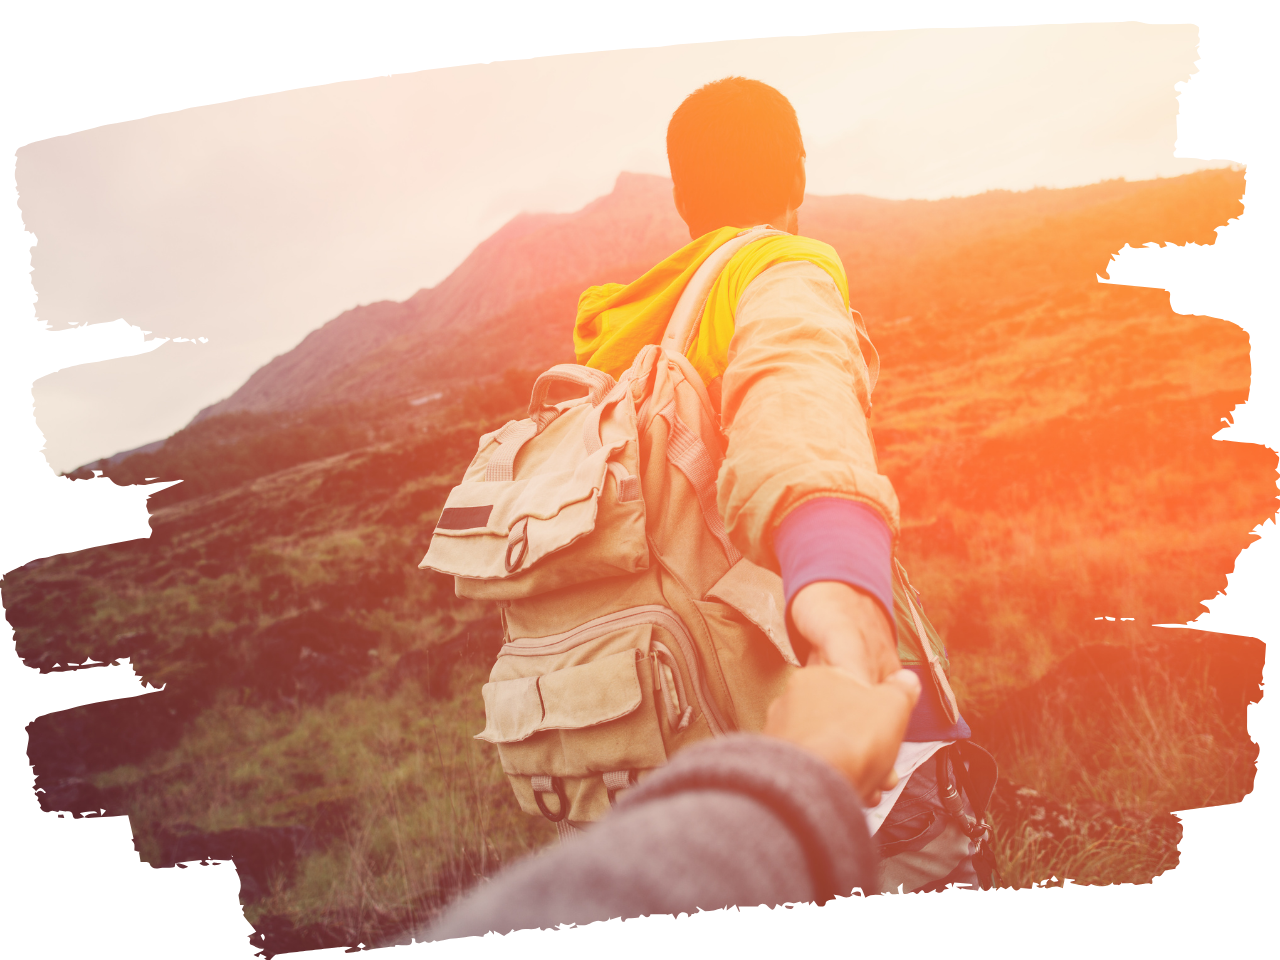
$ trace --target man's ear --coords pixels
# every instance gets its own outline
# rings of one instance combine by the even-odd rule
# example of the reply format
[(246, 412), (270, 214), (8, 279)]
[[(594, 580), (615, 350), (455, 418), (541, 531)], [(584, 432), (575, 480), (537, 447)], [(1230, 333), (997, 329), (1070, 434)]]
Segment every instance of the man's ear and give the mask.
[(688, 224), (687, 212), (680, 192), (678, 186), (673, 184), (672, 194), (674, 203), (678, 213), (683, 220)]
[(689, 231), (690, 239), (695, 239), (701, 235), (694, 227), (690, 220), (687, 209), (684, 203), (678, 187), (673, 184), (673, 190), (672, 192), (673, 200), (679, 215)]
[(793, 182), (790, 206), (793, 209), (797, 209), (803, 204), (806, 188), (806, 174), (805, 170), (804, 159), (801, 157)]

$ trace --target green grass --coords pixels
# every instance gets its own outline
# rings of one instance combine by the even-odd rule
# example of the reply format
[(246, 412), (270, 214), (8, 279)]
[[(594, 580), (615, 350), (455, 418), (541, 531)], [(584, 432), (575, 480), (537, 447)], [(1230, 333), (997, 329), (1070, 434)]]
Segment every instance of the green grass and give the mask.
[(1021, 888), (1066, 878), (1086, 884), (1145, 883), (1178, 863), (1177, 836), (1159, 816), (1168, 812), (1240, 801), (1252, 788), (1257, 748), (1223, 718), (1217, 696), (1202, 674), (1176, 681), (1156, 664), (1151, 678), (1141, 684), (1116, 677), (1096, 702), (1082, 702), (1066, 697), (1048, 697), (1008, 729), (995, 749), (1004, 776), (1018, 785), (1029, 786), (1086, 821), (1106, 806), (1124, 813), (1123, 822), (1094, 835), (1046, 836), (1039, 826), (1010, 812), (993, 814), (994, 848), (1001, 886)]
[(1022, 889), (1038, 886), (1062, 885), (1065, 880), (1092, 885), (1106, 885), (1120, 883), (1146, 883), (1178, 863), (1177, 844), (1155, 842), (1145, 833), (1116, 829), (1100, 837), (1072, 836), (1060, 839), (1038, 837), (1023, 825), (993, 816), (991, 822), (995, 832), (994, 851), (998, 878), (996, 887)]
[(520, 812), (490, 745), (472, 738), (485, 722), (477, 689), (483, 678), (479, 668), (459, 668), (452, 698), (428, 702), (411, 681), (390, 697), (372, 691), (341, 693), (321, 705), (292, 710), (271, 710), (222, 702), (201, 714), (176, 748), (136, 766), (117, 768), (95, 778), (99, 787), (133, 787), (130, 818), (143, 860), (156, 861), (160, 854), (158, 831), (178, 827), (209, 833), (237, 828), (313, 824), (318, 812), (330, 818), (329, 842), (301, 859), (292, 878), (280, 877), (265, 898), (245, 906), (247, 919), (285, 918), (298, 929), (318, 924), (355, 942), (374, 943), (425, 923), (444, 904), (478, 879), (553, 839), (551, 825)]
[[(385, 943), (429, 921), (436, 911), (480, 878), (554, 840), (550, 824), (520, 812), (490, 746), (472, 737), (485, 723), (478, 688), (484, 679), (484, 668), (464, 665), (455, 672), (451, 697), (430, 702), (411, 681), (387, 697), (368, 683), (315, 705), (291, 709), (245, 706), (225, 697), (198, 717), (176, 748), (137, 765), (112, 769), (95, 779), (98, 787), (133, 787), (132, 821), (144, 860), (158, 858), (157, 830), (182, 824), (206, 833), (243, 827), (314, 823), (318, 812), (337, 822), (326, 845), (303, 857), (291, 878), (281, 877), (263, 899), (245, 905), (249, 922), (285, 918), (296, 928), (321, 927), (352, 942)], [(1147, 814), (1238, 800), (1251, 786), (1253, 753), (1215, 712), (1214, 692), (1199, 677), (1152, 695), (1145, 687), (1117, 692), (1104, 716), (1068, 699), (1046, 699), (996, 746), (1004, 776), (1079, 810), (1102, 804)], [(1070, 879), (1082, 883), (1144, 883), (1177, 864), (1176, 839), (1141, 828), (1141, 818), (1098, 836), (1044, 837), (1028, 823), (993, 815), (999, 886), (1022, 888)]]

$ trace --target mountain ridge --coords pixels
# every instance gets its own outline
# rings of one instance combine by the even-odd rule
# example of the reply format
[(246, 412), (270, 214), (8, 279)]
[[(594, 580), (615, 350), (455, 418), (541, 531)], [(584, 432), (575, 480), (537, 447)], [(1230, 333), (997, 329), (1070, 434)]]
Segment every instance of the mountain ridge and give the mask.
[[(195, 420), (227, 413), (281, 411), (430, 392), (442, 382), (497, 373), (512, 365), (570, 360), (570, 332), (578, 292), (605, 281), (629, 282), (688, 240), (674, 207), (668, 178), (622, 172), (611, 192), (570, 213), (521, 213), (479, 244), (448, 277), (400, 302), (382, 301), (349, 309), (307, 335), (296, 347), (261, 367), (232, 395), (200, 411)], [(956, 286), (966, 287), (965, 300), (999, 298), (1061, 280), (1067, 266), (1086, 279), (1104, 271), (1115, 248), (1151, 235), (1169, 236), (1168, 242), (1213, 243), (1215, 231), (1203, 225), (1220, 221), (1239, 191), (1242, 172), (1224, 168), (1147, 181), (1112, 180), (1066, 189), (999, 190), (944, 200), (888, 200), (860, 195), (808, 196), (800, 214), (803, 233), (835, 246), (849, 273), (851, 300), (872, 326), (896, 318), (922, 286), (939, 287), (939, 299), (949, 302)], [(1009, 258), (1017, 260), (1019, 270), (990, 276), (989, 264)], [(1191, 216), (1170, 210), (1188, 202), (1207, 208)], [(1087, 221), (1092, 234), (1084, 245), (1076, 243), (1079, 223)], [(1096, 228), (1100, 213), (1115, 221), (1101, 234)], [(506, 339), (491, 336), (494, 323), (511, 333)], [(475, 353), (479, 342), (487, 343), (488, 355)], [(516, 341), (530, 348), (518, 351), (508, 346)]]
[[(680, 243), (682, 227), (670, 199), (670, 181), (653, 175), (622, 173), (612, 191), (572, 213), (521, 213), (479, 244), (450, 275), (434, 287), (421, 289), (404, 301), (381, 301), (349, 309), (307, 335), (296, 347), (263, 365), (232, 395), (201, 410), (196, 419), (234, 412), (297, 409), (323, 402), (324, 387), (317, 374), (339, 371), (394, 343), (394, 350), (404, 349), (403, 338), (420, 339), (454, 332), (466, 319), (481, 320), (504, 313), (532, 295), (571, 283), (589, 285), (593, 277), (617, 263), (664, 255)], [(609, 224), (626, 223), (628, 228), (609, 237)]]

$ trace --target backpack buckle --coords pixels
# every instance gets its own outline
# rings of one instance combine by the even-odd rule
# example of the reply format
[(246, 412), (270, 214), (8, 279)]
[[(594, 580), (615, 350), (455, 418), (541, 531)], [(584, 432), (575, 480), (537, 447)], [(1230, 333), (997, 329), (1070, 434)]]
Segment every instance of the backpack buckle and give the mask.
[(993, 828), (985, 821), (978, 821), (965, 824), (965, 832), (970, 838), (980, 845), (991, 841), (993, 834)]

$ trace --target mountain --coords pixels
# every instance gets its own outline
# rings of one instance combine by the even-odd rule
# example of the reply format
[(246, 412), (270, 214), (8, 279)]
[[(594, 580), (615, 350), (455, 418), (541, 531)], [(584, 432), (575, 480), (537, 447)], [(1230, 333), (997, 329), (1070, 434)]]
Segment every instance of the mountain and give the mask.
[[(536, 371), (568, 356), (576, 296), (588, 284), (629, 280), (686, 240), (662, 178), (622, 176), (613, 192), (573, 214), (519, 216), (488, 239), (447, 280), (400, 303), (371, 304), (333, 319), (157, 448), (127, 452), (101, 468), (117, 483), (183, 479), (150, 498), (152, 537), (29, 563), (0, 580), (16, 652), (31, 669), (61, 670), (128, 657), (140, 676), (164, 691), (41, 717), (28, 730), (42, 808), (129, 815), (139, 857), (158, 866), (202, 856), (235, 859), (246, 912), (267, 952), (394, 940), (500, 863), (553, 839), (548, 823), (521, 815), (492, 753), (472, 736), (484, 724), (478, 689), (503, 634), (492, 607), (456, 598), (451, 579), (416, 569), (446, 496), (486, 431), (523, 412)], [(801, 210), (801, 230), (836, 247), (883, 362), (871, 417), (882, 469), (898, 490), (904, 524), (897, 551), (948, 646), (960, 707), (1007, 777), (995, 821), (995, 850), (1005, 884), (1144, 882), (1177, 863), (1175, 811), (1238, 800), (1251, 790), (1257, 749), (1247, 736), (1247, 703), (1257, 699), (1263, 651), (1258, 641), (1149, 626), (1193, 620), (1276, 507), (1277, 454), (1261, 445), (1212, 439), (1250, 392), (1249, 336), (1227, 320), (1174, 314), (1165, 291), (1097, 283), (1124, 244), (1214, 242), (1217, 229), (1242, 212), (1243, 172), (1222, 168), (1169, 179), (923, 201), (810, 196)]]
[[(579, 291), (604, 277), (630, 279), (689, 239), (671, 201), (671, 183), (663, 177), (623, 173), (611, 193), (570, 214), (520, 214), (477, 247), (446, 280), (399, 303), (384, 301), (348, 310), (308, 335), (297, 347), (260, 368), (235, 394), (201, 411), (197, 419), (233, 412), (296, 409), (343, 400), (426, 393), (425, 383), (468, 376), (476, 368), (497, 372), (527, 356), (522, 340), (492, 335), (498, 331), (534, 329), (553, 338), (551, 323), (570, 325)], [(479, 356), (476, 345), (482, 341), (489, 349)]]
[[(1077, 188), (1000, 191), (938, 201), (894, 201), (862, 196), (809, 196), (801, 209), (801, 230), (836, 247), (847, 268), (852, 304), (863, 314), (886, 364), (877, 399), (877, 436), (892, 463), (902, 456), (899, 492), (926, 501), (937, 493), (934, 473), (916, 467), (943, 454), (966, 462), (980, 438), (993, 431), (1011, 443), (1020, 423), (1031, 431), (1025, 454), (1047, 441), (1037, 418), (1062, 411), (1067, 396), (1084, 417), (1123, 418), (1138, 382), (1094, 377), (1089, 363), (1072, 366), (1068, 358), (1102, 349), (1112, 365), (1141, 367), (1154, 331), (1140, 325), (1128, 334), (1110, 318), (1131, 308), (1120, 301), (1154, 302), (1165, 295), (1097, 284), (1115, 250), (1148, 242), (1213, 243), (1216, 228), (1242, 211), (1243, 172), (1218, 168), (1169, 179), (1133, 182), (1114, 180)], [(94, 466), (121, 483), (156, 478), (188, 481), (161, 495), (167, 503), (400, 434), (505, 372), (525, 379), (554, 363), (572, 360), (571, 333), (578, 295), (589, 284), (630, 280), (688, 240), (664, 178), (622, 173), (612, 192), (573, 213), (519, 215), (476, 248), (447, 279), (399, 303), (385, 301), (351, 309), (309, 334), (296, 348), (264, 365), (233, 395), (207, 408), (162, 446), (88, 465), (71, 476), (90, 477)], [(900, 430), (892, 412), (902, 391), (947, 427), (937, 431)], [(1231, 345), (1233, 392), (1205, 414), (1218, 419), (1247, 395), (1247, 345)], [(1204, 392), (1209, 381), (1195, 378), (1175, 387), (1159, 369), (1148, 379), (1173, 391), (1178, 404)], [(958, 430), (949, 412), (933, 407), (971, 394), (966, 427)], [(1061, 381), (1051, 390), (1030, 372), (1045, 366)], [(1025, 370), (1011, 401), (1010, 362)], [(1057, 308), (1087, 302), (1093, 306), (1061, 314)], [(1126, 387), (1129, 401), (1111, 402)]]
[[(976, 695), (1033, 678), (1064, 652), (1063, 624), (1117, 610), (1153, 622), (1190, 621), (1219, 589), (1255, 525), (1275, 513), (1275, 454), (1260, 446), (1211, 439), (1249, 392), (1249, 338), (1229, 321), (1174, 314), (1164, 291), (1098, 283), (1114, 253), (1129, 243), (1214, 243), (1217, 229), (1243, 212), (1244, 171), (1224, 168), (1150, 181), (1113, 180), (1076, 188), (999, 191), (938, 201), (893, 201), (861, 196), (809, 196), (801, 209), (801, 230), (834, 246), (847, 267), (852, 303), (865, 317), (883, 363), (872, 422), (883, 470), (893, 482), (903, 508), (902, 555), (919, 565), (918, 581), (935, 593), (934, 621), (981, 666), (960, 680)], [(159, 519), (172, 504), (241, 490), (241, 485), (314, 463), (333, 469), (365, 449), (417, 450), (426, 435), (518, 414), (537, 371), (571, 357), (571, 332), (577, 293), (590, 284), (631, 279), (687, 240), (663, 178), (623, 174), (610, 194), (571, 214), (520, 215), (483, 243), (443, 282), (400, 303), (380, 303), (347, 311), (256, 372), (242, 388), (152, 451), (136, 453), (104, 468), (117, 483), (183, 479), (151, 499)], [(425, 453), (397, 460), (446, 487), (461, 465)], [(394, 515), (429, 532), (432, 502), (414, 495)], [(344, 494), (359, 500), (366, 492), (349, 470)], [(388, 484), (412, 484), (413, 472), (386, 477)]]
[[(611, 193), (569, 214), (521, 214), (484, 241), (441, 283), (400, 303), (384, 301), (350, 309), (309, 334), (297, 347), (260, 368), (235, 394), (201, 411), (196, 420), (227, 413), (299, 410), (314, 406), (421, 397), (441, 384), (483, 377), (511, 366), (544, 366), (571, 359), (570, 333), (578, 295), (588, 285), (609, 281), (628, 282), (689, 239), (671, 201), (669, 181), (661, 177), (623, 173)], [(1066, 190), (999, 191), (940, 201), (890, 201), (861, 196), (809, 196), (801, 209), (803, 232), (834, 245), (847, 266), (854, 305), (873, 325), (945, 304), (1032, 294), (1064, 281), (1092, 281), (1120, 245), (1156, 235), (1177, 243), (1213, 241), (1213, 225), (1238, 212), (1239, 171), (1212, 170), (1173, 179), (1131, 183), (1119, 180)]]

